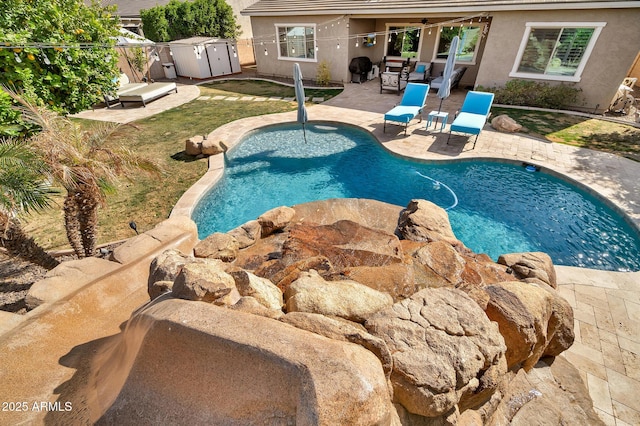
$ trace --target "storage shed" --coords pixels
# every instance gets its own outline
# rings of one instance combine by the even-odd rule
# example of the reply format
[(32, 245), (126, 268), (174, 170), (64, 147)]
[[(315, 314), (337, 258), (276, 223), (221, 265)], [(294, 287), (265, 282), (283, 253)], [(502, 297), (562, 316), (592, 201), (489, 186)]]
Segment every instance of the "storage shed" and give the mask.
[(219, 39), (204, 37), (194, 37), (190, 38), (169, 42), (175, 65), (177, 76), (201, 79), (224, 75), (228, 75), (241, 72), (240, 64), (237, 52), (237, 48), (235, 40), (225, 39)]

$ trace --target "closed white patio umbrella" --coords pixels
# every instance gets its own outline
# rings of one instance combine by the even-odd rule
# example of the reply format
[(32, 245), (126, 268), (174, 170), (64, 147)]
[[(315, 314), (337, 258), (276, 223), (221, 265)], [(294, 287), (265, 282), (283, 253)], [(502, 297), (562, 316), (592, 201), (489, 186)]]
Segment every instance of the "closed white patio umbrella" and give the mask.
[(307, 111), (305, 105), (305, 95), (304, 91), (302, 74), (298, 63), (294, 63), (293, 75), (295, 92), (296, 100), (298, 104), (297, 117), (297, 121), (302, 124), (304, 139), (306, 144), (306, 135), (305, 124), (308, 120)]
[(438, 112), (440, 112), (443, 100), (447, 98), (450, 94), (451, 86), (451, 77), (455, 64), (455, 59), (460, 37), (456, 36), (452, 39), (450, 47), (443, 74), (443, 80), (441, 85), (438, 90), (437, 95), (440, 99), (440, 103), (439, 107)]

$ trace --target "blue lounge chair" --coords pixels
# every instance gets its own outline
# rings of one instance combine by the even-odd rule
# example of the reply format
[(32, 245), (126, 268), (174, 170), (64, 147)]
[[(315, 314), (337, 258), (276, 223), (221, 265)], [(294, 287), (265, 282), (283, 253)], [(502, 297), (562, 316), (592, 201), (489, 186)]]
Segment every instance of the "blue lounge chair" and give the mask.
[(467, 134), (476, 135), (473, 146), (474, 148), (480, 133), (486, 123), (494, 97), (494, 93), (489, 93), (473, 91), (469, 91), (466, 96), (460, 111), (456, 116), (450, 127), (449, 136), (447, 141), (447, 145), (451, 136), (451, 132), (457, 132)]
[(406, 137), (406, 130), (409, 123), (416, 115), (420, 114), (420, 121), (422, 121), (422, 109), (424, 108), (429, 89), (429, 84), (413, 83), (408, 83), (405, 90), (402, 98), (400, 104), (392, 109), (384, 115), (384, 121), (383, 132), (386, 132), (386, 122), (388, 121), (402, 123), (404, 124), (404, 133)]

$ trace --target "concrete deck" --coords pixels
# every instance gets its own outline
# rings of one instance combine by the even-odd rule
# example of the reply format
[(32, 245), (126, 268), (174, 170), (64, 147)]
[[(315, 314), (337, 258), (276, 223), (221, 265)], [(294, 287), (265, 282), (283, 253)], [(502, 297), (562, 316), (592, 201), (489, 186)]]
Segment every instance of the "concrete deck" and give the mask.
[[(360, 126), (370, 131), (389, 150), (404, 156), (429, 160), (453, 160), (478, 157), (507, 159), (536, 164), (569, 177), (585, 185), (593, 191), (607, 198), (636, 225), (640, 226), (640, 164), (614, 155), (547, 142), (522, 135), (511, 135), (495, 132), (487, 126), (480, 136), (474, 150), (465, 137), (453, 137), (450, 146), (446, 144), (446, 134), (434, 129), (425, 129), (426, 120), (420, 123), (415, 119), (409, 127), (405, 138), (400, 126), (388, 126), (385, 134), (382, 129), (382, 114), (392, 108), (401, 98), (395, 94), (387, 92), (380, 94), (378, 79), (362, 84), (346, 84), (343, 94), (320, 105), (308, 106), (310, 121), (340, 121)], [(640, 272), (617, 273), (558, 266), (559, 291), (574, 306), (576, 343), (562, 355), (579, 369), (599, 414), (606, 425), (640, 425), (640, 339)], [(124, 122), (133, 121), (155, 113), (150, 107), (157, 106), (158, 112), (196, 98), (194, 87), (180, 85), (177, 93), (155, 101), (145, 108), (129, 107), (82, 112), (78, 117)], [(270, 124), (295, 120), (295, 112), (243, 119), (215, 130), (215, 137), (229, 145), (236, 143), (246, 131)], [(211, 160), (210, 172), (184, 195), (172, 214), (189, 214), (193, 205), (222, 172), (221, 156)], [(450, 112), (450, 121), (464, 99), (465, 90), (454, 90), (451, 97), (444, 101), (442, 110)], [(438, 107), (439, 100), (432, 90), (428, 98), (425, 114)]]

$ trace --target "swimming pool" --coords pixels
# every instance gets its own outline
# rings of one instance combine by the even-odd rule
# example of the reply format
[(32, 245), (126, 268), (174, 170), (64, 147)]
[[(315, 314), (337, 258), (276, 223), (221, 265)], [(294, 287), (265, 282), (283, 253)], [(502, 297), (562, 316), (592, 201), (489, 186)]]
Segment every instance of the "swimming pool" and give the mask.
[(307, 144), (303, 142), (300, 126), (294, 123), (264, 128), (249, 134), (234, 148), (226, 154), (224, 176), (197, 205), (192, 216), (198, 227), (201, 239), (214, 232), (226, 232), (274, 207), (332, 198), (368, 198), (404, 206), (413, 198), (423, 198), (447, 209), (455, 235), (476, 253), (486, 253), (495, 260), (501, 254), (514, 252), (541, 251), (548, 253), (556, 264), (610, 270), (633, 271), (640, 270), (640, 237), (637, 230), (622, 219), (615, 211), (593, 195), (548, 173), (527, 171), (522, 165), (501, 162), (473, 160), (442, 163), (424, 163), (398, 158), (388, 153), (365, 131), (351, 126), (328, 124), (307, 124)]

